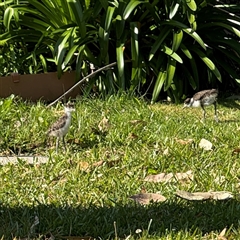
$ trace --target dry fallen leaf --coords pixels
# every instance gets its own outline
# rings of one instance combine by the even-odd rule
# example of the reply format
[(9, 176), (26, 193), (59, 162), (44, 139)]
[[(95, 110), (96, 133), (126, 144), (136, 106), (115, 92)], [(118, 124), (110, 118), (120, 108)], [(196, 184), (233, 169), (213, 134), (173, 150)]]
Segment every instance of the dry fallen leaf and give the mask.
[(237, 148), (233, 150), (232, 155), (233, 156), (235, 154), (239, 154), (240, 152), (240, 148)]
[(112, 167), (116, 165), (121, 162), (121, 159), (117, 159), (115, 160), (107, 161), (101, 160), (92, 164), (92, 167), (98, 167), (104, 165), (102, 164), (106, 164), (108, 167)]
[(99, 161), (92, 164), (93, 167), (97, 167), (101, 166), (106, 162), (102, 160)]
[(159, 174), (153, 175), (149, 175), (145, 177), (144, 181), (151, 182), (166, 182), (170, 181), (171, 177), (172, 179), (174, 175), (172, 174), (174, 173), (165, 174), (167, 173), (161, 173)]
[(78, 162), (78, 166), (80, 170), (85, 171), (89, 171), (90, 170), (90, 166), (88, 162), (87, 162), (81, 161), (83, 162)]
[(192, 193), (185, 191), (177, 190), (176, 194), (177, 196), (187, 200), (199, 201), (203, 200), (207, 200), (211, 199), (216, 200), (225, 200), (233, 198), (233, 196), (231, 192), (220, 191), (218, 192), (198, 192)]
[(144, 181), (153, 182), (168, 182), (176, 180), (182, 182), (188, 181), (192, 181), (193, 179), (193, 174), (191, 170), (184, 173), (175, 173), (177, 174), (169, 173), (170, 174), (162, 173), (154, 175), (149, 175), (146, 177), (145, 177)]
[(192, 139), (185, 139), (187, 140), (179, 139), (175, 138), (176, 142), (181, 143), (179, 144), (185, 145), (193, 143), (194, 140)]
[(212, 199), (217, 200), (223, 200), (232, 199), (233, 197), (232, 193), (230, 192), (224, 191), (221, 191), (217, 192), (211, 192), (213, 196), (212, 195)]
[(191, 170), (188, 171), (184, 173), (176, 173), (175, 176), (176, 179), (181, 182), (189, 181), (193, 181), (193, 174)]
[(143, 124), (146, 125), (147, 123), (148, 122), (141, 120), (130, 120), (132, 121), (128, 121), (133, 125)]
[(199, 142), (199, 147), (205, 150), (211, 150), (212, 148), (212, 143), (209, 141), (205, 139), (201, 139), (200, 144)]
[(162, 202), (166, 200), (166, 198), (160, 194), (154, 193), (139, 193), (141, 194), (137, 194), (129, 197), (131, 199), (143, 205), (146, 205), (152, 202)]
[(227, 228), (224, 228), (221, 232), (218, 237), (218, 240), (227, 240), (227, 238), (225, 236)]
[(143, 194), (147, 192), (146, 188), (143, 186), (141, 188), (141, 194)]
[(176, 194), (177, 196), (187, 200), (205, 200), (210, 198), (211, 194), (208, 192), (198, 192), (192, 193), (185, 191), (177, 190)]
[(103, 118), (98, 125), (98, 127), (101, 132), (105, 132), (109, 130), (110, 126), (109, 119), (108, 118), (104, 116)]
[(130, 133), (128, 137), (131, 139), (137, 139), (139, 137), (134, 133)]

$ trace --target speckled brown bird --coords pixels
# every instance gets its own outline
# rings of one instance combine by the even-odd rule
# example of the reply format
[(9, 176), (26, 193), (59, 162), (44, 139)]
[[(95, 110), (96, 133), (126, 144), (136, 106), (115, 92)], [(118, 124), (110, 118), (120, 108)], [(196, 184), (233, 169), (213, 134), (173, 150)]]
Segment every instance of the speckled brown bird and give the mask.
[(71, 114), (74, 110), (75, 111), (74, 105), (70, 103), (69, 103), (64, 106), (64, 111), (65, 111), (64, 115), (59, 118), (49, 129), (47, 133), (49, 137), (50, 136), (53, 136), (57, 138), (56, 141), (56, 151), (57, 153), (59, 143), (59, 139), (62, 138), (63, 143), (65, 151), (66, 151), (66, 147), (64, 138), (68, 131), (71, 124)]

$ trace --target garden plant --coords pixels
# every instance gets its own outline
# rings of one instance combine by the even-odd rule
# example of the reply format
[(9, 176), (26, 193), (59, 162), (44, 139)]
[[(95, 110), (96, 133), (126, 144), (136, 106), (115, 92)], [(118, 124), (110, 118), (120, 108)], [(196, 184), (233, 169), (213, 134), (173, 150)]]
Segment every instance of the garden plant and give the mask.
[[(176, 1), (140, 1), (136, 0), (126, 1), (94, 1), (72, 0), (64, 1), (56, 0), (50, 1), (46, 0), (40, 1), (36, 0), (20, 1), (9, 0), (1, 4), (3, 30), (0, 36), (0, 42), (4, 47), (5, 51), (14, 44), (17, 53), (25, 54), (25, 61), (21, 57), (21, 62), (31, 62), (29, 68), (30, 72), (47, 71), (56, 69), (60, 78), (63, 71), (76, 70), (76, 79), (79, 80), (91, 71), (92, 64), (95, 69), (117, 61), (117, 66), (113, 69), (97, 74), (89, 83), (85, 93), (90, 93), (93, 85), (97, 85), (99, 92), (103, 95), (111, 94), (120, 90), (136, 92), (141, 95), (147, 92), (153, 103), (158, 99), (160, 94), (165, 92), (171, 97), (173, 101), (178, 102), (192, 91), (218, 85), (224, 88), (235, 88), (239, 83), (239, 44), (240, 30), (239, 4), (229, 4), (213, 0), (209, 1), (202, 0)], [(26, 72), (27, 67), (18, 70)]]

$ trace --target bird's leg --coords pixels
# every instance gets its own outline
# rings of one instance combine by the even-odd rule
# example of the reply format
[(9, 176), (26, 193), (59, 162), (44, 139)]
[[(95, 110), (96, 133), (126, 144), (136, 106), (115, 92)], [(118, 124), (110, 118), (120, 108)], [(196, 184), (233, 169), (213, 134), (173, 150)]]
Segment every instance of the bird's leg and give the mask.
[(203, 120), (205, 120), (206, 111), (205, 110), (203, 105), (201, 105), (201, 107), (203, 111)]
[(215, 101), (214, 104), (215, 118), (216, 122), (218, 122), (217, 109), (217, 103)]
[(58, 151), (59, 139), (59, 137), (57, 137), (56, 140), (56, 154)]
[(65, 153), (67, 151), (64, 137), (66, 136), (63, 136), (62, 139), (64, 147)]

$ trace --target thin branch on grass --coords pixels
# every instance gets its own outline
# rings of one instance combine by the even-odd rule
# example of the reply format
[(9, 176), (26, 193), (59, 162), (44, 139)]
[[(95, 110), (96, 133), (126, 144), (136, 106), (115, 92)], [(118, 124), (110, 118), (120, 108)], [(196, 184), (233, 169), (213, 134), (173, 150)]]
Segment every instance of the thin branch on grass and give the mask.
[[(63, 94), (47, 106), (48, 107), (52, 106), (53, 105), (63, 98), (65, 96), (72, 91), (79, 85), (88, 79), (93, 77), (97, 73), (112, 67), (116, 65), (117, 63), (118, 62), (114, 62), (112, 63), (107, 65), (101, 68), (100, 68), (86, 76), (74, 85)], [(130, 62), (133, 60), (127, 60), (124, 62)]]

